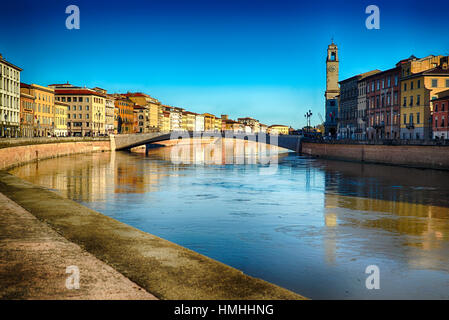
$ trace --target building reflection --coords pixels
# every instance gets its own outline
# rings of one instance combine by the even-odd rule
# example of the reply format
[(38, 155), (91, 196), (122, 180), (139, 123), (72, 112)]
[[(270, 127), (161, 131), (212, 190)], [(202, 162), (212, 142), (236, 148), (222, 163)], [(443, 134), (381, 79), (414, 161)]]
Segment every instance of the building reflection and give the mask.
[[(374, 243), (366, 245), (375, 246), (375, 241), (385, 241), (381, 234), (387, 235), (391, 242), (388, 246), (388, 254), (405, 255), (408, 263), (417, 268), (428, 268), (449, 270), (447, 263), (447, 251), (449, 247), (449, 208), (448, 204), (449, 194), (447, 184), (449, 173), (441, 171), (425, 170), (344, 162), (325, 161), (311, 164), (324, 170), (325, 179), (324, 222), (326, 230), (323, 238), (327, 263), (334, 263), (338, 248), (343, 246), (344, 234), (337, 233), (336, 229), (371, 230), (371, 234), (376, 235), (371, 239), (363, 239)], [(445, 261), (440, 265), (434, 261)]]
[[(160, 187), (160, 179), (168, 177), (176, 178), (181, 171), (186, 169), (185, 164), (205, 165), (246, 164), (256, 163), (260, 158), (260, 151), (266, 149), (260, 147), (258, 143), (232, 139), (217, 139), (213, 138), (207, 143), (192, 143), (152, 149), (147, 156), (143, 153), (110, 152), (76, 155), (44, 160), (12, 169), (11, 173), (38, 185), (57, 191), (63, 196), (77, 201), (92, 202), (105, 201), (108, 194), (133, 193), (141, 194), (158, 191)], [(175, 183), (175, 178), (170, 182)]]
[(190, 139), (189, 141), (176, 144), (171, 143), (168, 150), (164, 148), (154, 149), (150, 150), (150, 156), (158, 155), (161, 160), (169, 161), (176, 164), (197, 164), (216, 165), (239, 164), (255, 164), (261, 162), (265, 163), (272, 159), (276, 158), (276, 160), (285, 155), (288, 150), (274, 146), (258, 143), (254, 141), (249, 141), (237, 139), (213, 138), (204, 138), (202, 139)]
[(57, 191), (65, 197), (72, 199), (83, 201), (96, 201), (103, 200), (106, 195), (106, 187), (111, 184), (110, 168), (111, 158), (111, 153), (95, 153), (86, 157), (85, 155), (75, 155), (68, 157), (55, 158), (25, 165), (11, 170), (12, 173), (33, 183)]

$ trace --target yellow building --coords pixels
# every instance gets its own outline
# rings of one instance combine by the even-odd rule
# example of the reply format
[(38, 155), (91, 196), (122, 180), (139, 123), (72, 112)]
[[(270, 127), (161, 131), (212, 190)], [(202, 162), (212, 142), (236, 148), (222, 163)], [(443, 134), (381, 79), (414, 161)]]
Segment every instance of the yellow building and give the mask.
[(222, 130), (222, 119), (217, 117), (215, 118), (214, 131), (219, 132), (223, 131)]
[(204, 131), (209, 132), (214, 131), (215, 129), (215, 116), (211, 114), (207, 113), (204, 113)]
[(182, 111), (182, 130), (187, 131), (195, 131), (195, 118), (196, 114), (192, 112), (188, 111), (184, 111), (183, 113)]
[(449, 89), (449, 73), (447, 61), (447, 57), (438, 56), (438, 57), (431, 56), (424, 59), (417, 60), (413, 60), (403, 65), (402, 70), (403, 77), (401, 79), (401, 105), (400, 109), (401, 121), (401, 139), (432, 139), (432, 110), (433, 112), (432, 100), (437, 98), (437, 93)]
[(288, 135), (289, 133), (289, 127), (284, 125), (272, 125), (268, 127), (268, 134), (279, 135)]
[(69, 104), (58, 101), (55, 101), (55, 106), (54, 127), (54, 135), (59, 137), (63, 137), (68, 136), (67, 120)]
[(161, 125), (163, 108), (158, 100), (146, 94), (139, 92), (134, 93), (128, 93), (124, 95), (136, 104), (148, 108), (149, 114), (148, 125), (150, 130), (159, 130)]
[(170, 120), (170, 112), (164, 110), (163, 112), (163, 116), (162, 120), (161, 129), (162, 132), (169, 132), (171, 131)]
[(80, 136), (95, 136), (104, 135), (106, 132), (106, 95), (96, 91), (86, 88), (78, 87), (68, 84), (62, 85), (51, 85), (54, 89), (56, 97), (56, 101), (68, 104), (67, 125), (69, 135)]
[(134, 105), (136, 104), (125, 95), (118, 94), (114, 94), (115, 103), (114, 122), (114, 127), (115, 125), (114, 132), (117, 134), (129, 134), (133, 133), (134, 117)]
[(30, 84), (30, 90), (31, 94), (35, 99), (35, 113), (34, 111), (35, 119), (35, 136), (43, 137), (50, 136), (54, 135), (54, 128), (55, 90), (51, 88), (46, 87), (35, 84)]

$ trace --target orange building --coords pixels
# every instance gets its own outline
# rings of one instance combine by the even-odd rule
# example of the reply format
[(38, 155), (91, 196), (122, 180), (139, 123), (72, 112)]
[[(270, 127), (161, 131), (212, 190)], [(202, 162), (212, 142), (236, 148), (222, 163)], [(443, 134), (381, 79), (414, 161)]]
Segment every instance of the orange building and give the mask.
[(115, 94), (114, 96), (115, 100), (115, 104), (114, 121), (115, 129), (114, 131), (118, 134), (128, 134), (133, 133), (134, 117), (134, 103), (130, 99), (123, 95)]
[(35, 97), (31, 94), (31, 90), (29, 85), (21, 83), (20, 94), (20, 137), (34, 137), (34, 119)]

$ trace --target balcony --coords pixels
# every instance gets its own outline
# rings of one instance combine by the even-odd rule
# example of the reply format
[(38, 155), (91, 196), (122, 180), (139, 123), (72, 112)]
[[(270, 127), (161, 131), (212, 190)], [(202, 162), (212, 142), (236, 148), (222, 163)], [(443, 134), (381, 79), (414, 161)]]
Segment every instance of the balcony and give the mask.
[(374, 125), (373, 127), (377, 129), (384, 128), (385, 124), (384, 121), (382, 121), (379, 123), (374, 124)]

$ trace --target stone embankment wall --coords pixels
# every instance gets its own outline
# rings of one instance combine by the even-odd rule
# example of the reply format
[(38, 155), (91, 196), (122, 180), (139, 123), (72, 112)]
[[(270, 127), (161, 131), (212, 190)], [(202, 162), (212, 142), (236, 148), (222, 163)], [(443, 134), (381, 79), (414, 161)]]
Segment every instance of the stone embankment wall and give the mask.
[(302, 153), (308, 155), (330, 159), (364, 162), (405, 166), (421, 168), (428, 168), (449, 170), (449, 146), (421, 145), (381, 145), (359, 144), (341, 144), (321, 143), (303, 142), (302, 143)]
[(81, 140), (65, 140), (57, 141), (53, 140), (48, 143), (43, 143), (27, 145), (20, 145), (20, 144), (28, 142), (23, 141), (19, 144), (15, 144), (15, 146), (0, 148), (0, 170), (9, 168), (33, 161), (57, 157), (74, 154), (95, 152), (110, 151), (111, 147), (109, 139), (85, 141)]

